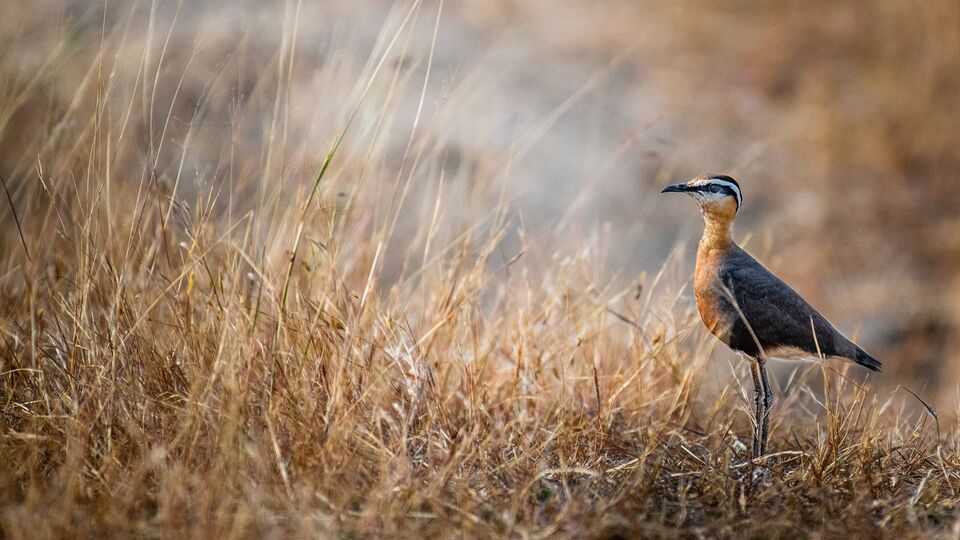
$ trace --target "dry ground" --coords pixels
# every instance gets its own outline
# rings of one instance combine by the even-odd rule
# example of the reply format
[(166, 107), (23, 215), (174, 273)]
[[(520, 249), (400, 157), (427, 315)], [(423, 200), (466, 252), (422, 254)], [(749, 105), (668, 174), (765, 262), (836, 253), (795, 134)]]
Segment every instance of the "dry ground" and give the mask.
[[(783, 141), (813, 124), (818, 135), (797, 151), (821, 157), (805, 174), (815, 201), (835, 199), (837, 176), (865, 194), (870, 184), (845, 174), (869, 154), (889, 157), (866, 177), (889, 190), (905, 167), (920, 187), (915, 200), (890, 203), (866, 193), (853, 217), (827, 204), (804, 230), (828, 248), (836, 240), (822, 231), (892, 226), (911, 247), (903, 260), (850, 286), (850, 268), (876, 241), (867, 236), (843, 258), (833, 266), (804, 246), (758, 234), (748, 241), (764, 254), (789, 246), (801, 253), (794, 277), (823, 274), (852, 306), (886, 309), (908, 291), (937, 302), (932, 330), (913, 324), (863, 332), (922, 344), (890, 354), (885, 373), (866, 377), (857, 367), (830, 362), (779, 366), (770, 457), (750, 463), (749, 375), (741, 362), (702, 330), (688, 288), (695, 210), (657, 225), (656, 185), (697, 165), (695, 159), (648, 148), (691, 120), (643, 128), (612, 145), (600, 134), (556, 146), (549, 137), (573, 116), (602, 134), (612, 119), (576, 113), (579, 100), (605, 91), (666, 107), (681, 96), (661, 87), (658, 98), (634, 94), (617, 70), (619, 60), (580, 44), (589, 32), (565, 34), (568, 50), (551, 50), (566, 69), (595, 65), (567, 95), (561, 83), (550, 108), (490, 81), (497, 53), (475, 70), (444, 59), (443, 39), (485, 42), (484, 28), (527, 19), (529, 7), (496, 1), (483, 9), (414, 1), (367, 5), (375, 32), (352, 34), (349, 3), (295, 3), (266, 7), (160, 3), (102, 8), (79, 2), (4, 5), (0, 69), (0, 224), (0, 530), (5, 538), (82, 537), (726, 537), (959, 537), (960, 473), (955, 383), (950, 382), (953, 294), (935, 294), (913, 273), (951, 284), (956, 195), (945, 178), (957, 158), (946, 142), (958, 102), (945, 84), (956, 81), (960, 60), (949, 50), (925, 64), (895, 63), (915, 78), (873, 88), (870, 105), (927, 143), (828, 111), (850, 105), (831, 94), (832, 72), (818, 88), (794, 62), (831, 66), (820, 46), (852, 56), (857, 78), (893, 57), (934, 46), (919, 39), (875, 50), (842, 41), (862, 28), (848, 18), (857, 6), (838, 7), (826, 29), (812, 25), (813, 14), (784, 7), (780, 14), (806, 33), (756, 36), (760, 54), (739, 91), (774, 96), (749, 110), (777, 123)], [(650, 5), (640, 10), (651, 28), (671, 23), (717, 40), (715, 21), (763, 25), (772, 14), (760, 8), (719, 14), (694, 1), (703, 18)], [(934, 13), (909, 20), (889, 1), (876, 14), (906, 35), (951, 44), (956, 5), (929, 3)], [(756, 158), (741, 150), (727, 165), (758, 174), (801, 158)], [(633, 52), (646, 62), (674, 46), (653, 31)], [(563, 174), (568, 162), (590, 168), (580, 178), (550, 185), (535, 171)], [(510, 109), (514, 99), (528, 114), (505, 127), (481, 114)], [(611, 21), (599, 47), (618, 48), (631, 27)], [(919, 224), (909, 218), (919, 200), (937, 201), (939, 213)], [(658, 83), (702, 70), (690, 62), (673, 70), (653, 67)], [(646, 21), (634, 8), (610, 1), (613, 19)], [(650, 179), (605, 188), (602, 179), (632, 171)], [(538, 54), (533, 46), (519, 57), (536, 87)], [(924, 400), (941, 406), (936, 416), (897, 384), (908, 381)], [(918, 105), (904, 112), (897, 84), (909, 86)], [(757, 208), (768, 208), (775, 190), (757, 184)], [(891, 275), (904, 280), (884, 295), (875, 287)], [(707, 157), (723, 154), (736, 138), (705, 149)], [(704, 42), (673, 56), (690, 61)], [(710, 117), (713, 131), (737, 120)], [(921, 122), (933, 107), (948, 118)], [(935, 224), (941, 243), (920, 235)], [(745, 222), (762, 231), (758, 210)], [(449, 30), (450, 19), (475, 25)], [(908, 363), (922, 357), (943, 368)], [(624, 266), (634, 254), (646, 264)]]

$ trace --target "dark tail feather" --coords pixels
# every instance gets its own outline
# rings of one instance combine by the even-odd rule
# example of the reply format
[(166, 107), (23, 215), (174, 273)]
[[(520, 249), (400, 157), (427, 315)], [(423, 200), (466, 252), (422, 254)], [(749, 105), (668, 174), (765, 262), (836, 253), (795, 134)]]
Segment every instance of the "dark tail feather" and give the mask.
[(859, 347), (856, 347), (856, 357), (852, 359), (857, 363), (873, 371), (877, 372), (881, 371), (881, 362), (872, 357)]

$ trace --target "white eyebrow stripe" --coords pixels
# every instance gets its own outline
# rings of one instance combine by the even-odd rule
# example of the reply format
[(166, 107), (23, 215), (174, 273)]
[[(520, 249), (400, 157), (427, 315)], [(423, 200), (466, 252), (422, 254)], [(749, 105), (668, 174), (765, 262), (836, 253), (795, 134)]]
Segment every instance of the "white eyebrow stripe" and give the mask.
[(742, 195), (739, 187), (731, 182), (721, 179), (713, 178), (706, 181), (703, 185), (715, 184), (724, 186), (731, 189), (735, 194), (735, 195), (737, 201), (738, 209), (742, 202)]

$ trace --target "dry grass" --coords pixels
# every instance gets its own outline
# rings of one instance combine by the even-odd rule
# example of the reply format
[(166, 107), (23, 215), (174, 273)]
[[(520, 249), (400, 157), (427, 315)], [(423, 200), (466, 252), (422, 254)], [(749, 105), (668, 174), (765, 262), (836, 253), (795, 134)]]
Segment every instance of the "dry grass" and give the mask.
[[(609, 267), (610, 227), (528, 228), (514, 204), (512, 166), (550, 125), (549, 118), (520, 128), (516, 142), (480, 156), (457, 150), (443, 127), (469, 93), (454, 84), (441, 104), (424, 99), (424, 89), (451, 83), (430, 78), (432, 56), (408, 53), (415, 35), (433, 42), (438, 5), (403, 4), (393, 8), (365, 66), (350, 63), (330, 41), (321, 68), (304, 73), (297, 36), (305, 22), (297, 4), (271, 15), (280, 34), (274, 50), (255, 43), (256, 31), (233, 40), (195, 29), (189, 12), (165, 11), (59, 12), (59, 26), (43, 21), (30, 8), (12, 9), (2, 35), (6, 54), (0, 72), (1, 171), (10, 190), (0, 254), (0, 527), (5, 538), (132, 536), (167, 537), (527, 537), (796, 536), (958, 536), (960, 467), (956, 413), (933, 419), (909, 395), (834, 362), (780, 370), (769, 457), (749, 463), (750, 393), (746, 368), (704, 334), (685, 285), (688, 278), (682, 247), (652, 272), (632, 277)], [(192, 48), (175, 47), (179, 31), (195, 39)]]

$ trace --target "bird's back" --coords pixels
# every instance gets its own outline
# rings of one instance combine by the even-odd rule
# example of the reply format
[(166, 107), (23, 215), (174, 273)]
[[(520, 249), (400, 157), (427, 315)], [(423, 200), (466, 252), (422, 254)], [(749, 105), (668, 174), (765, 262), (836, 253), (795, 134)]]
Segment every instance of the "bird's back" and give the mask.
[(737, 245), (732, 243), (727, 249), (701, 250), (698, 254), (696, 284), (697, 304), (704, 322), (711, 331), (732, 348), (752, 356), (760, 356), (760, 347), (768, 356), (793, 356), (798, 354), (836, 356), (847, 358), (876, 371), (880, 364), (839, 332), (815, 309), (790, 287)]

